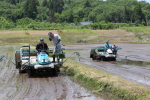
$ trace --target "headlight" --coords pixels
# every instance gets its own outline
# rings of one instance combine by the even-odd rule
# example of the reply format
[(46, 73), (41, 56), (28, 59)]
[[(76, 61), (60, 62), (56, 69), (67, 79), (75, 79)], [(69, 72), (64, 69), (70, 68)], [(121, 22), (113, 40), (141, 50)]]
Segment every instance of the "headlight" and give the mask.
[(45, 62), (49, 62), (50, 61), (48, 57), (47, 57), (45, 61)]
[(39, 57), (38, 60), (41, 62), (45, 62)]

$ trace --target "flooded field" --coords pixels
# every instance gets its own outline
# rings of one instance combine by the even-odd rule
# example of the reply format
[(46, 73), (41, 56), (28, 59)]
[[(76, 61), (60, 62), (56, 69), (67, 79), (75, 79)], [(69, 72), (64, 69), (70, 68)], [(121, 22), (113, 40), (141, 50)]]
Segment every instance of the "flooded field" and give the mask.
[(79, 85), (81, 84), (74, 83), (69, 77), (64, 74), (60, 73), (58, 77), (42, 77), (28, 78), (28, 77), (27, 73), (23, 74), (19, 74), (19, 72), (15, 67), (10, 61), (14, 62), (14, 52), (21, 46), (9, 46), (5, 45), (7, 46), (0, 46), (0, 55), (3, 55), (7, 57), (7, 58), (11, 60), (9, 61), (6, 59), (5, 59), (1, 62), (0, 63), (0, 100), (113, 100), (111, 97), (111, 99), (104, 96), (97, 96), (89, 92), (84, 88)]
[(122, 49), (118, 51), (118, 56), (116, 61), (103, 61), (95, 60), (93, 61), (90, 57), (90, 49), (96, 46), (101, 46), (104, 44), (99, 44), (81, 45), (71, 45), (66, 47), (66, 49), (68, 49), (67, 53), (69, 57), (73, 52), (79, 52), (81, 56), (80, 59), (76, 56), (75, 55), (71, 57), (73, 60), (77, 60), (76, 61), (89, 66), (97, 69), (100, 70), (110, 73), (114, 75), (122, 77), (125, 79), (141, 84), (145, 86), (146, 86), (150, 87), (150, 59), (149, 61), (150, 53), (150, 48), (149, 44), (129, 44), (124, 43), (120, 44), (116, 44), (117, 46), (122, 47)]

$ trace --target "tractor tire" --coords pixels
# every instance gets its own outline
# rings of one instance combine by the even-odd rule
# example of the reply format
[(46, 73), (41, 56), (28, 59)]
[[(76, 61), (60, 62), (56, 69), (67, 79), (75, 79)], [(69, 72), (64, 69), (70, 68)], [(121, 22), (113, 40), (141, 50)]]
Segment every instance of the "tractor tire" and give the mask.
[(93, 54), (90, 54), (90, 58), (93, 58)]
[(52, 72), (53, 76), (58, 76), (57, 72), (58, 72), (56, 67), (54, 67), (53, 69), (52, 67)]
[(19, 74), (24, 73), (26, 73), (26, 70), (21, 70), (21, 68), (19, 68)]
[(91, 49), (90, 54), (90, 59), (91, 57), (94, 61), (96, 59), (95, 55), (96, 55), (95, 49)]
[(16, 66), (17, 68), (18, 66), (19, 72), (19, 73), (23, 73), (21, 69), (21, 63), (19, 61)]
[(28, 71), (28, 78), (31, 78), (32, 76), (32, 72), (30, 68)]
[(23, 73), (23, 72), (19, 67), (19, 74)]
[(96, 57), (94, 53), (92, 59), (92, 60), (96, 60)]
[(113, 58), (113, 61), (116, 61), (116, 58)]
[(92, 55), (93, 55), (92, 58), (92, 60), (97, 60), (96, 57), (97, 59), (96, 54), (96, 52), (94, 51)]
[(20, 74), (23, 73), (27, 73), (27, 71), (25, 70), (20, 70), (19, 68), (19, 72)]
[(19, 74), (24, 73), (26, 73), (26, 70), (21, 70), (21, 66), (22, 68), (21, 63), (22, 62), (18, 62), (17, 64), (19, 72)]
[(32, 78), (34, 74), (34, 71), (31, 67), (28, 71), (28, 78)]
[(105, 57), (101, 57), (100, 59), (101, 61), (105, 61), (107, 59)]

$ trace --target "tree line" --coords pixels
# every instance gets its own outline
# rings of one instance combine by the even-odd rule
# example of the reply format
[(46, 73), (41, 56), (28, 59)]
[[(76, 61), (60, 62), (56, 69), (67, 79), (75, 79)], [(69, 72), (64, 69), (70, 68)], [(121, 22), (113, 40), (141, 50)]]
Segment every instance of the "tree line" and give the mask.
[[(5, 22), (9, 27), (16, 26), (17, 26), (19, 21), (21, 24), (21, 18), (23, 21), (28, 18), (36, 22), (61, 23), (72, 23), (76, 24), (79, 22), (86, 22), (101, 23), (105, 24), (110, 23), (124, 23), (133, 24), (136, 26), (141, 25), (148, 26), (150, 23), (150, 5), (149, 3), (145, 1), (129, 0), (105, 0), (107, 1), (99, 0), (0, 0), (0, 20), (4, 20), (0, 22), (0, 23)], [(15, 25), (10, 25), (10, 23), (12, 23)]]

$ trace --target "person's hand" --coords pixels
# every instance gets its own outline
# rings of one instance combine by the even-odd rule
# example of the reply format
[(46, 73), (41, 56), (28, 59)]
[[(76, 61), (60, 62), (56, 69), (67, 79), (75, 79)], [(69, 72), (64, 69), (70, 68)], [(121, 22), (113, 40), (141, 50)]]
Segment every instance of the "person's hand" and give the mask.
[(50, 36), (49, 38), (50, 42), (52, 40)]
[(54, 44), (57, 46), (57, 43)]

